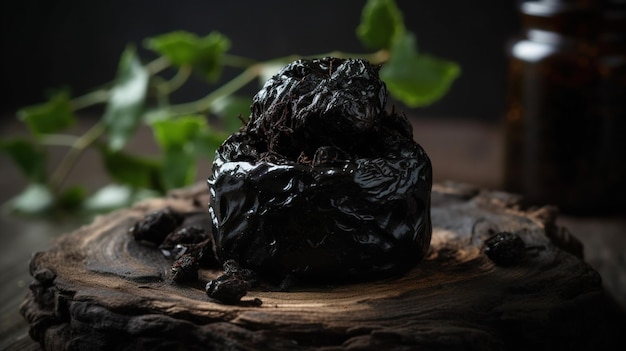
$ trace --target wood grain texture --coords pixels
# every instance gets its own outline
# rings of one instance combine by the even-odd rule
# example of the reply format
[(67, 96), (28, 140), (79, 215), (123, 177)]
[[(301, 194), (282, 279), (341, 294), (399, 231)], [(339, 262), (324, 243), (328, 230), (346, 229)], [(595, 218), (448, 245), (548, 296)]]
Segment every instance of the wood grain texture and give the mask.
[[(458, 350), (595, 349), (624, 341), (619, 332), (625, 326), (623, 313), (603, 290), (599, 276), (582, 258), (582, 246), (567, 230), (555, 225), (556, 210), (552, 208), (520, 209), (518, 196), (501, 192), (481, 190), (470, 185), (451, 183), (434, 184), (432, 200), (433, 236), (428, 257), (405, 275), (377, 281), (340, 285), (298, 286), (289, 291), (250, 291), (239, 305), (224, 305), (209, 300), (202, 287), (220, 271), (202, 270), (198, 284), (180, 285), (171, 281), (170, 262), (155, 248), (135, 241), (127, 230), (147, 213), (167, 207), (193, 214), (187, 220), (209, 225), (210, 218), (205, 213), (208, 194), (203, 185), (173, 193), (166, 198), (146, 201), (131, 208), (97, 218), (93, 223), (60, 237), (53, 249), (35, 254), (29, 266), (35, 280), (20, 310), (30, 325), (30, 335), (48, 350), (88, 349), (92, 350), (135, 349), (294, 350), (360, 350), (415, 349)], [(514, 232), (521, 236), (527, 248), (521, 263), (511, 267), (496, 266), (483, 252), (483, 241), (495, 232)], [(263, 300), (260, 307), (251, 302), (256, 298)]]

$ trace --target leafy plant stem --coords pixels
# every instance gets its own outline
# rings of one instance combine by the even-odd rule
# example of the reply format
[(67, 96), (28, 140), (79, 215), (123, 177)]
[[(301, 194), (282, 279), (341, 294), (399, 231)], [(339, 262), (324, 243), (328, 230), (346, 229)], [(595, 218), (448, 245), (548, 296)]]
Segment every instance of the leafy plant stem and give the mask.
[(240, 74), (231, 80), (204, 97), (196, 101), (189, 103), (185, 103), (171, 106), (169, 112), (175, 115), (181, 115), (200, 112), (207, 111), (216, 100), (220, 98), (234, 93), (259, 76), (263, 66), (264, 65), (259, 63), (249, 67)]
[(53, 192), (54, 193), (58, 194), (63, 183), (67, 176), (78, 160), (81, 154), (95, 142), (99, 137), (105, 133), (105, 127), (103, 123), (97, 123), (82, 135), (75, 140), (71, 147), (52, 174), (50, 180), (50, 187)]
[(222, 63), (226, 66), (237, 68), (242, 68), (244, 69), (259, 63), (258, 61), (245, 57), (236, 55), (228, 54), (224, 54), (222, 57)]
[(187, 65), (183, 66), (177, 71), (176, 75), (169, 80), (158, 84), (158, 88), (159, 93), (165, 95), (169, 95), (183, 86), (190, 76), (192, 72), (192, 67)]
[[(98, 104), (104, 103), (110, 98), (110, 93), (108, 88), (102, 88), (77, 97), (71, 100), (71, 106), (74, 111), (86, 108)], [(168, 94), (179, 88), (185, 83), (191, 73), (191, 67), (181, 67), (176, 76), (171, 79), (168, 83), (170, 85), (165, 93)], [(162, 56), (145, 65), (147, 71), (153, 76), (171, 66), (171, 64), (168, 59)], [(242, 60), (240, 57), (238, 60)]]
[(41, 145), (56, 146), (61, 146), (72, 147), (76, 142), (80, 138), (73, 135), (61, 134), (46, 134), (40, 141)]
[(170, 67), (171, 66), (171, 62), (165, 57), (161, 56), (146, 64), (145, 67), (149, 75), (154, 75)]
[[(176, 31), (146, 39), (145, 47), (160, 55), (146, 63), (142, 62), (134, 45), (129, 45), (121, 55), (115, 79), (94, 88), (91, 92), (72, 98), (68, 91), (60, 90), (43, 103), (22, 108), (16, 115), (31, 132), (30, 139), (22, 138), (0, 142), (0, 151), (7, 154), (16, 162), (33, 186), (24, 190), (24, 197), (37, 200), (14, 202), (14, 209), (30, 214), (54, 206), (62, 208), (79, 204), (93, 208), (93, 202), (85, 197), (84, 188), (65, 185), (68, 177), (86, 150), (95, 149), (101, 153), (104, 169), (111, 179), (134, 191), (156, 189), (160, 194), (172, 188), (187, 185), (194, 180), (197, 156), (212, 158), (229, 132), (240, 129), (242, 117), (250, 113), (250, 98), (238, 96), (243, 88), (270, 78), (282, 67), (296, 60), (329, 57), (344, 59), (364, 59), (380, 67), (379, 73), (391, 96), (411, 107), (425, 106), (439, 99), (448, 89), (461, 70), (455, 63), (418, 53), (415, 36), (404, 27), (403, 17), (394, 0), (367, 0), (356, 35), (369, 51), (362, 53), (331, 51), (315, 55), (292, 55), (260, 60), (228, 53), (231, 41), (216, 30), (203, 37), (184, 31)], [(164, 155), (154, 159), (134, 155), (123, 150), (124, 146), (136, 132), (142, 122), (148, 124)], [(206, 95), (196, 100), (171, 105), (172, 93), (181, 90), (193, 76), (213, 85)], [(99, 105), (105, 107), (100, 121), (93, 124), (81, 135), (74, 135), (67, 129), (76, 123), (76, 111)], [(62, 146), (64, 153), (59, 163), (48, 168), (46, 148)], [(235, 73), (234, 78), (220, 79), (224, 67)], [(116, 205), (126, 205), (131, 200), (127, 199)]]
[(97, 90), (75, 98), (71, 100), (71, 106), (74, 111), (78, 110), (98, 104), (106, 102), (109, 97), (109, 92), (105, 89), (100, 89), (102, 90)]

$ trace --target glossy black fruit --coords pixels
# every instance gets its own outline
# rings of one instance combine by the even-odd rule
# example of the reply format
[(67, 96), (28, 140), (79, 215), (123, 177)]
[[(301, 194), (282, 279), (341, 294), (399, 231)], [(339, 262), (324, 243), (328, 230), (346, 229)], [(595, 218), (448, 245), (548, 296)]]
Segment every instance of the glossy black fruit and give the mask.
[(230, 136), (217, 151), (211, 175), (208, 180), (211, 193), (210, 211), (218, 257), (223, 261), (234, 259), (243, 267), (252, 269), (265, 276), (281, 279), (289, 275), (304, 278), (327, 280), (373, 278), (401, 272), (412, 267), (423, 258), (429, 246), (431, 236), (430, 199), (432, 180), (431, 164), (425, 152), (413, 139), (411, 125), (403, 114), (385, 111), (387, 93), (385, 85), (378, 77), (378, 68), (363, 60), (325, 58), (317, 60), (300, 60), (288, 65), (266, 83), (253, 100), (252, 113), (248, 122), (240, 131)]

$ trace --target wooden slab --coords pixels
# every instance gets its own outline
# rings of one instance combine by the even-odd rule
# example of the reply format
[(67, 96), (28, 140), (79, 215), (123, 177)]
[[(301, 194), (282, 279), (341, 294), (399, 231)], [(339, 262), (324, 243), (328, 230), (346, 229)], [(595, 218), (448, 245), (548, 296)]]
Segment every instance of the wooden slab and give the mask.
[[(52, 249), (35, 254), (29, 266), (35, 280), (20, 310), (31, 326), (30, 335), (47, 350), (85, 349), (94, 350), (129, 349), (302, 350), (386, 350), (390, 349), (489, 350), (596, 349), (622, 341), (624, 314), (603, 290), (599, 276), (582, 258), (582, 246), (566, 229), (555, 226), (557, 211), (552, 207), (520, 210), (518, 196), (501, 192), (480, 190), (470, 185), (451, 183), (434, 184), (432, 212), (434, 229), (430, 252), (425, 260), (403, 277), (348, 285), (298, 286), (288, 292), (252, 291), (237, 305), (223, 305), (210, 300), (204, 292), (204, 283), (218, 275), (218, 271), (202, 270), (198, 284), (180, 285), (171, 281), (170, 262), (157, 249), (135, 241), (128, 232), (129, 228), (146, 214), (166, 207), (195, 214), (188, 219), (209, 225), (206, 209), (208, 192), (203, 184), (100, 217), (91, 224), (59, 238)], [(494, 233), (504, 231), (517, 233), (527, 246), (520, 264), (509, 267), (496, 266), (483, 252), (483, 241)], [(253, 299), (260, 299), (263, 305), (255, 306)]]

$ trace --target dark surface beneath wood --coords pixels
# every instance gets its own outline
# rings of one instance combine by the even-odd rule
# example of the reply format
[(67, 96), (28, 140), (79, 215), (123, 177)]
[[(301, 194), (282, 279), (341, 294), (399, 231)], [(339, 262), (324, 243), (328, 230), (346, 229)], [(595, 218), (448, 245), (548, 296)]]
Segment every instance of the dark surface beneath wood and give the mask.
[[(182, 285), (171, 281), (170, 263), (158, 250), (135, 241), (127, 232), (134, 222), (151, 212), (168, 207), (181, 212), (194, 212), (207, 201), (207, 191), (203, 185), (189, 191), (181, 191), (165, 199), (157, 199), (99, 218), (92, 224), (60, 238), (52, 249), (37, 254), (31, 264), (31, 273), (37, 279), (21, 310), (32, 326), (32, 335), (48, 349), (135, 349), (150, 348), (227, 349), (399, 349), (410, 348), (462, 350), (501, 349), (505, 350), (552, 349), (584, 350), (624, 343), (622, 331), (626, 326), (625, 315), (602, 287), (600, 275), (581, 259), (582, 245), (569, 232), (555, 225), (556, 210), (547, 207), (525, 210), (518, 207), (519, 197), (501, 192), (487, 191), (457, 183), (440, 183), (433, 187), (433, 238), (427, 259), (405, 275), (384, 280), (341, 285), (301, 285), (288, 292), (252, 290), (240, 305), (222, 305), (208, 299), (201, 287), (220, 272), (206, 270), (201, 272), (200, 284)], [(507, 267), (496, 265), (483, 253), (483, 241), (494, 233), (505, 231), (519, 234), (527, 248), (518, 265)], [(259, 298), (263, 306), (253, 306), (246, 301)]]

